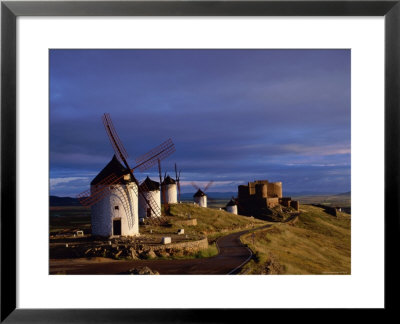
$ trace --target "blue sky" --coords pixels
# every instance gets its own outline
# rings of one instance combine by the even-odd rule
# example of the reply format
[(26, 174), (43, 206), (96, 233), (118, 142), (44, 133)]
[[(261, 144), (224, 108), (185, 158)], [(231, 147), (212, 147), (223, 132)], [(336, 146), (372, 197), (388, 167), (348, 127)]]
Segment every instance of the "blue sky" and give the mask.
[[(73, 196), (89, 188), (90, 181), (112, 159), (113, 151), (101, 121), (102, 114), (108, 112), (129, 155), (129, 162), (134, 166), (134, 159), (171, 137), (177, 151), (162, 163), (163, 170), (172, 173), (175, 161), (182, 170), (181, 179), (183, 192), (194, 192), (190, 182), (194, 181), (201, 186), (213, 179), (214, 184), (208, 191), (236, 191), (238, 185), (259, 179), (283, 181), (283, 192), (350, 192), (350, 50), (50, 50), (50, 195)], [(157, 169), (153, 168), (147, 172), (135, 174), (140, 181), (148, 175), (158, 179)]]

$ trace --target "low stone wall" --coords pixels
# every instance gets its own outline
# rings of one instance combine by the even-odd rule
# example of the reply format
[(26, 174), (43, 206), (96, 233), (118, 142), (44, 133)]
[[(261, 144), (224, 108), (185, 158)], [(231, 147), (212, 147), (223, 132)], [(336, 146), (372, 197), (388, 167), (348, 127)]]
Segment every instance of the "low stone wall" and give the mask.
[(208, 242), (207, 238), (203, 238), (203, 239), (195, 241), (181, 242), (175, 243), (165, 244), (153, 245), (155, 244), (149, 245), (143, 244), (142, 247), (143, 250), (148, 250), (146, 249), (152, 250), (155, 252), (160, 251), (164, 251), (168, 249), (184, 250), (189, 251), (196, 252), (203, 249), (207, 249), (208, 247)]
[(197, 224), (197, 219), (190, 219), (186, 220), (177, 220), (175, 221), (174, 219), (173, 223), (176, 225), (189, 226), (196, 226)]
[(136, 244), (108, 244), (105, 242), (89, 242), (82, 244), (77, 243), (59, 244), (52, 244), (50, 247), (50, 258), (53, 259), (66, 258), (99, 257), (103, 257), (117, 259), (123, 258), (128, 259), (150, 259), (159, 256), (167, 257), (171, 255), (188, 255), (208, 248), (208, 241), (206, 237), (199, 240), (179, 242), (167, 244), (148, 244), (144, 243)]

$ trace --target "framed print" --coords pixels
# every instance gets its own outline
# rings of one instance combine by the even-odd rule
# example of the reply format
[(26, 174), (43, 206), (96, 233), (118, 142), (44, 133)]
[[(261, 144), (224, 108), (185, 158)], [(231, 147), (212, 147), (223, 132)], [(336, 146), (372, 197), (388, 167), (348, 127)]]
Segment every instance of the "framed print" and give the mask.
[(2, 139), (1, 258), (1, 319), (7, 322), (113, 322), (148, 321), (221, 322), (274, 308), (393, 308), (390, 296), (398, 280), (393, 271), (394, 237), (398, 234), (399, 80), (400, 4), (396, 1), (209, 1), (92, 1), (3, 1), (1, 6), (2, 72), (1, 135)]

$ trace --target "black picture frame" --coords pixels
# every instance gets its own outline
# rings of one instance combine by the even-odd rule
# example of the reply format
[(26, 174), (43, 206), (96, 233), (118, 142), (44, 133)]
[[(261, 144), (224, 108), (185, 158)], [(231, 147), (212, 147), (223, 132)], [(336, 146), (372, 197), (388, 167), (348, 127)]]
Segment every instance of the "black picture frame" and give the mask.
[(399, 139), (400, 115), (400, 0), (388, 1), (320, 1), (274, 1), (265, 1), (91, 1), (1, 1), (1, 8), (1, 321), (8, 323), (123, 323), (174, 322), (178, 323), (219, 322), (235, 322), (244, 317), (254, 318), (262, 315), (265, 310), (223, 309), (206, 310), (184, 309), (44, 309), (16, 309), (16, 175), (16, 37), (16, 19), (20, 16), (384, 16), (385, 20), (385, 207), (385, 310), (396, 309), (395, 296), (399, 275), (395, 273), (394, 258), (399, 254), (396, 250), (400, 225), (399, 216), (400, 205), (399, 200), (399, 160), (400, 150)]

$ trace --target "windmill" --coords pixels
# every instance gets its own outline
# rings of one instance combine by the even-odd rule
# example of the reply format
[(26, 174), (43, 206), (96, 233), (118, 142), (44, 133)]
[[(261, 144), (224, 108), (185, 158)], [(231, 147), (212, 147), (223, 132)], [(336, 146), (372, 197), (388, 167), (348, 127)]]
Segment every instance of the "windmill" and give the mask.
[(197, 204), (202, 207), (207, 207), (207, 197), (206, 193), (205, 193), (208, 189), (213, 183), (215, 181), (210, 181), (204, 188), (203, 190), (194, 182), (191, 183), (194, 188), (198, 190), (197, 191), (194, 195), (194, 199)]
[(180, 186), (180, 178), (181, 170), (177, 171), (177, 165), (175, 162), (175, 180), (177, 185), (178, 191), (178, 201), (179, 203), (181, 201), (181, 197), (180, 193), (181, 195)]
[(232, 198), (226, 205), (226, 211), (233, 214), (238, 214), (238, 203), (237, 199), (232, 196)]
[[(160, 183), (161, 193), (164, 206), (164, 211), (167, 212), (168, 208), (168, 203), (166, 197), (165, 187), (161, 184), (163, 183), (161, 167), (161, 163), (160, 159), (157, 159), (158, 163), (158, 167)], [(166, 177), (166, 173), (164, 176), (164, 181)]]
[[(134, 177), (133, 172), (137, 169), (143, 172), (158, 163), (157, 161), (164, 159), (176, 151), (171, 139), (169, 139), (139, 158), (135, 159), (136, 164), (132, 169), (129, 165), (127, 161), (128, 154), (123, 146), (121, 141), (113, 125), (109, 114), (105, 113), (102, 117), (103, 123), (111, 143), (115, 152), (115, 156), (123, 165), (125, 169), (125, 174), (116, 174), (112, 172), (102, 179), (88, 190), (76, 195), (80, 203), (85, 206), (93, 206), (104, 198), (112, 190), (114, 186), (122, 181), (132, 181), (136, 185), (131, 188), (136, 197), (140, 195), (154, 214), (161, 214), (161, 210), (154, 200), (145, 196), (140, 188), (138, 180)], [(126, 192), (122, 199), (123, 208), (126, 209), (130, 204), (130, 198), (133, 194), (126, 189)], [(128, 222), (129, 229), (134, 225), (135, 221), (133, 213), (129, 213)]]

